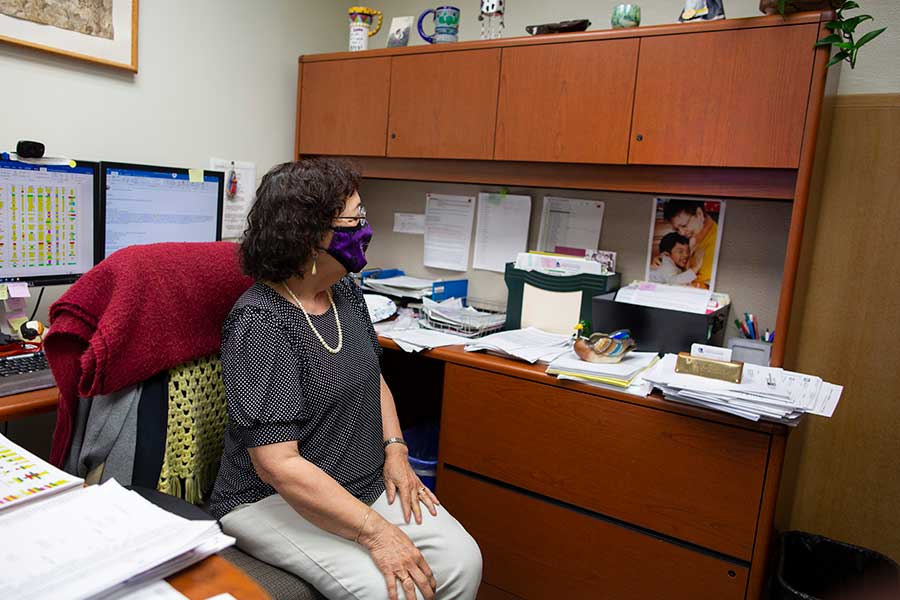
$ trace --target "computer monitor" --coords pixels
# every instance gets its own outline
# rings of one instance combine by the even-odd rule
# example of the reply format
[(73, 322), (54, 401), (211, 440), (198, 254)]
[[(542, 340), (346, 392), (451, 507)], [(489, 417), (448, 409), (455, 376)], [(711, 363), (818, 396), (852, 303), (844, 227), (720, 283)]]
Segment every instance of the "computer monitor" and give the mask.
[(63, 166), (40, 166), (14, 161), (0, 161), (0, 283), (23, 281), (38, 285), (70, 284), (96, 264), (95, 218), (99, 205), (99, 163), (77, 161), (75, 167)]
[(193, 242), (216, 241), (221, 239), (221, 220), (223, 207), (224, 173), (214, 171), (203, 171), (202, 181), (192, 181), (188, 169), (107, 162), (101, 162), (100, 225), (98, 229), (102, 259), (118, 250), (133, 245), (166, 242)]

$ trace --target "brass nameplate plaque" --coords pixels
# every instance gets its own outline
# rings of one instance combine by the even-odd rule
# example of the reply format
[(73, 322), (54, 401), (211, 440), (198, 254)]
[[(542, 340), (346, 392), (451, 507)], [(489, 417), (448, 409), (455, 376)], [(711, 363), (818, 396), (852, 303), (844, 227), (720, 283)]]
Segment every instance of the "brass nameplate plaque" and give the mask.
[(675, 370), (677, 373), (693, 375), (725, 381), (731, 383), (740, 383), (742, 379), (743, 362), (729, 362), (691, 356), (689, 353), (679, 353), (677, 358)]

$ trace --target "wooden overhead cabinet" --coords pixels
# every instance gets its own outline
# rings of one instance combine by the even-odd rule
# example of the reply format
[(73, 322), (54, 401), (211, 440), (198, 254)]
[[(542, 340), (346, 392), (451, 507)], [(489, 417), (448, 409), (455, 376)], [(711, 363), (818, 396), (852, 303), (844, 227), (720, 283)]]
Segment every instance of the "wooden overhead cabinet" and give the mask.
[(495, 160), (624, 164), (627, 160), (639, 39), (630, 39), (504, 48), (503, 54), (495, 151)]
[(298, 154), (308, 154), (370, 156), (385, 156), (385, 148), (389, 96), (390, 58), (368, 58), (302, 63), (300, 70), (300, 92), (298, 100)]
[(398, 157), (488, 160), (492, 158), (496, 120), (497, 96), (500, 68), (500, 48), (482, 50), (432, 53), (395, 57), (392, 64), (388, 151), (388, 157)]
[(629, 160), (632, 164), (730, 167), (798, 168), (810, 88), (815, 43), (819, 29), (817, 24), (798, 25), (651, 37), (641, 39)]

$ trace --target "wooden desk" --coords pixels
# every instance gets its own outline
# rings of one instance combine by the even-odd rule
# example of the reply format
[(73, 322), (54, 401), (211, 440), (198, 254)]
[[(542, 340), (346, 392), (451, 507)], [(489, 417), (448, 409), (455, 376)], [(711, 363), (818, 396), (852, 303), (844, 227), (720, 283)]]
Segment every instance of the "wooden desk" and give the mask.
[(243, 571), (219, 555), (214, 555), (166, 579), (173, 587), (192, 600), (205, 600), (215, 595), (227, 592), (231, 594), (238, 600), (269, 600), (270, 596), (252, 579)]
[(53, 387), (14, 395), (0, 397), (0, 421), (4, 421), (40, 413), (51, 412), (57, 408), (59, 393), (57, 387)]
[[(443, 374), (437, 494), (479, 543), (484, 559), (482, 598), (608, 597), (623, 600), (651, 598), (737, 600), (760, 598), (771, 547), (774, 513), (787, 433), (785, 426), (766, 422), (756, 423), (719, 412), (669, 402), (658, 396), (641, 397), (547, 376), (544, 366), (521, 363), (452, 346), (423, 352), (420, 359), (441, 361)], [(404, 373), (385, 372), (385, 378), (416, 378), (429, 369), (406, 369)], [(384, 348), (398, 349), (392, 341), (381, 339)]]

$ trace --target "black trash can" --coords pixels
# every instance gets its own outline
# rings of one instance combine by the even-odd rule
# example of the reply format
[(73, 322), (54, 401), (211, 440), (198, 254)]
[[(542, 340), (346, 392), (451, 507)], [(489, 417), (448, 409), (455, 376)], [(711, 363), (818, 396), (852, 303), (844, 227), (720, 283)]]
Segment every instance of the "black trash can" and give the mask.
[(874, 551), (813, 534), (797, 531), (783, 533), (780, 539), (779, 560), (772, 592), (772, 600), (884, 600), (900, 598), (900, 565), (888, 557)]

